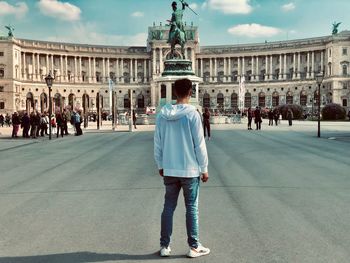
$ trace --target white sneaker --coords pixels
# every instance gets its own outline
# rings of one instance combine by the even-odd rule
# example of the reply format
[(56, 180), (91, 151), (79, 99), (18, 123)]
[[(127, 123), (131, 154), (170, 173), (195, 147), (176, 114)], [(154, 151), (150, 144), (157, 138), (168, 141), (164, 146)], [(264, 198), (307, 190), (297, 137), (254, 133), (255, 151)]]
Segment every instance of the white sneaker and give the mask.
[(210, 253), (210, 249), (205, 247), (200, 244), (199, 243), (197, 248), (190, 248), (189, 252), (188, 252), (187, 256), (191, 258), (194, 258), (207, 255)]
[(160, 256), (163, 257), (169, 257), (170, 255), (171, 250), (170, 246), (166, 247), (161, 247), (160, 252)]

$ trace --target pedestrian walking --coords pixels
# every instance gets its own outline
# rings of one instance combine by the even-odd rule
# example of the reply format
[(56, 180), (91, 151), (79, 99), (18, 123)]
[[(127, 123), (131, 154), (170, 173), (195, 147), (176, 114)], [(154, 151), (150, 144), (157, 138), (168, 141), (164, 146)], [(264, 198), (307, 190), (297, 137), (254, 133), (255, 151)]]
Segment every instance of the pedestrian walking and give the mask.
[(210, 120), (210, 113), (208, 108), (205, 108), (205, 110), (203, 114), (202, 113), (203, 119), (203, 124), (204, 134), (204, 138), (206, 138), (206, 134), (208, 134), (208, 140), (212, 139), (211, 138)]
[(279, 111), (277, 110), (275, 110), (274, 115), (274, 117), (275, 125), (278, 126), (279, 115)]
[(270, 109), (268, 113), (269, 125), (269, 126), (273, 126), (273, 122), (274, 116), (272, 109)]
[(262, 121), (260, 108), (257, 106), (254, 112), (255, 122), (256, 126), (256, 130), (261, 130), (261, 125)]
[(292, 126), (293, 114), (292, 110), (290, 109), (288, 109), (287, 113), (287, 117), (289, 124), (289, 126)]
[(40, 123), (40, 117), (36, 111), (33, 111), (30, 118), (31, 129), (30, 133), (32, 137), (32, 138), (36, 139), (37, 137), (37, 130), (39, 129)]
[(40, 136), (43, 137), (44, 137), (45, 133), (45, 130), (47, 135), (47, 130), (48, 120), (46, 119), (46, 115), (44, 112), (42, 115), (41, 113), (40, 122)]
[(247, 112), (248, 122), (248, 130), (252, 130), (251, 125), (253, 116), (252, 112), (251, 107), (249, 107)]
[(9, 114), (7, 113), (6, 112), (5, 121), (6, 124), (9, 128), (11, 125), (11, 118)]
[(75, 119), (74, 124), (75, 122), (76, 134), (74, 135), (78, 136), (82, 135), (81, 122), (81, 118), (79, 112), (76, 112), (75, 115)]
[(55, 116), (53, 113), (51, 116), (51, 121), (50, 119), (51, 123), (51, 133), (54, 134), (56, 133), (56, 129), (57, 125)]
[(57, 131), (57, 138), (59, 137), (59, 133), (61, 133), (61, 137), (63, 138), (63, 133), (64, 133), (63, 131), (64, 127), (62, 114), (59, 111), (56, 115), (56, 119)]
[(12, 138), (18, 138), (18, 131), (21, 123), (20, 118), (17, 112), (13, 112), (15, 113), (12, 116), (12, 123), (13, 127), (12, 132)]
[(0, 115), (0, 126), (3, 127), (4, 125), (4, 121), (5, 119), (3, 115), (1, 113)]
[(173, 223), (173, 214), (175, 210), (180, 190), (183, 189), (186, 209), (186, 217), (187, 239), (189, 247), (188, 257), (197, 257), (209, 254), (210, 250), (199, 243), (198, 201), (200, 179), (204, 182), (208, 182), (208, 159), (206, 147), (200, 115), (196, 111), (195, 107), (188, 104), (191, 97), (192, 89), (192, 84), (190, 80), (184, 79), (175, 81), (175, 93), (177, 97), (176, 105), (166, 104), (162, 109), (156, 120), (156, 128), (154, 136), (154, 155), (159, 170), (159, 174), (163, 177), (165, 188), (164, 208), (161, 217), (160, 256), (170, 256), (170, 241), (172, 233)]
[(72, 120), (71, 119), (71, 115), (69, 110), (65, 109), (63, 111), (63, 127), (64, 135), (68, 135), (69, 134), (68, 131), (68, 121)]
[(132, 116), (134, 128), (137, 129), (136, 124), (137, 119), (137, 115), (135, 111), (136, 110), (132, 110)]
[(23, 129), (22, 134), (23, 138), (29, 138), (30, 123), (30, 119), (27, 112), (25, 112), (22, 118), (21, 122), (21, 126)]

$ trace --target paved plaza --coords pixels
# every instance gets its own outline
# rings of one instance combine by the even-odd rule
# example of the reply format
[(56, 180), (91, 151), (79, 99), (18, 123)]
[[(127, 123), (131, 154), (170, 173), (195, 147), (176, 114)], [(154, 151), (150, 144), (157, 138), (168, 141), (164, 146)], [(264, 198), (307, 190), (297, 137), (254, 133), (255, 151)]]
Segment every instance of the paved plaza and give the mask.
[[(164, 189), (153, 159), (153, 126), (139, 126), (138, 132), (129, 133), (124, 126), (121, 132), (97, 131), (91, 128), (79, 137), (69, 136), (62, 139), (16, 140), (8, 139), (4, 133), (0, 139), (0, 263), (18, 263), (141, 262), (158, 262), (160, 215), (163, 204)], [(198, 262), (318, 262), (348, 262), (350, 257), (350, 154), (350, 122), (322, 123), (322, 138), (316, 138), (317, 122), (295, 122), (291, 128), (283, 121), (279, 127), (268, 127), (265, 120), (261, 131), (246, 131), (246, 124), (213, 126), (212, 140), (207, 142), (209, 158), (209, 182), (201, 185), (200, 200), (200, 237), (203, 244), (212, 250), (209, 256), (192, 260)], [(164, 261), (171, 262), (186, 262), (190, 260), (185, 257), (187, 251), (184, 204), (180, 198), (174, 219), (174, 231), (172, 243), (172, 256)]]

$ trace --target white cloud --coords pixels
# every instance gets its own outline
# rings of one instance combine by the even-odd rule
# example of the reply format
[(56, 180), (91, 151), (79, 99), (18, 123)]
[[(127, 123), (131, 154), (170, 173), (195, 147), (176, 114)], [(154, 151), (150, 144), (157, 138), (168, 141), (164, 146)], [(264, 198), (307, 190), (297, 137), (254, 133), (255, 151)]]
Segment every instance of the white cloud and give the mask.
[(67, 2), (61, 2), (57, 0), (39, 0), (38, 5), (40, 10), (44, 15), (68, 21), (76, 21), (80, 19), (80, 16), (81, 12), (80, 8)]
[(139, 11), (137, 11), (133, 13), (130, 15), (133, 17), (143, 17), (144, 15), (144, 13)]
[(193, 10), (197, 10), (198, 9), (198, 5), (195, 3), (191, 3), (193, 4), (189, 4), (189, 7), (193, 9)]
[(85, 24), (79, 23), (73, 25), (70, 31), (64, 31), (64, 33), (58, 32), (59, 36), (49, 36), (46, 40), (50, 41), (72, 43), (76, 43), (98, 45), (111, 45), (134, 46), (146, 46), (147, 40), (147, 33), (141, 33), (133, 35), (113, 35), (100, 33), (96, 25), (92, 23)]
[(253, 7), (249, 4), (250, 0), (207, 0), (205, 3), (204, 7), (208, 6), (211, 9), (218, 10), (224, 13), (225, 14), (248, 14), (252, 11)]
[(273, 27), (265, 26), (258, 24), (253, 24), (243, 24), (232, 27), (228, 29), (228, 32), (233, 35), (242, 36), (253, 38), (258, 37), (270, 37), (278, 34), (281, 33), (281, 30), (277, 28)]
[(28, 7), (25, 2), (20, 2), (15, 5), (11, 5), (5, 1), (0, 1), (0, 16), (3, 15), (14, 15), (18, 18), (20, 18), (24, 16), (27, 12), (28, 11)]
[(295, 4), (291, 2), (291, 3), (286, 4), (281, 7), (283, 11), (287, 12), (290, 11), (294, 10), (296, 6), (295, 5)]

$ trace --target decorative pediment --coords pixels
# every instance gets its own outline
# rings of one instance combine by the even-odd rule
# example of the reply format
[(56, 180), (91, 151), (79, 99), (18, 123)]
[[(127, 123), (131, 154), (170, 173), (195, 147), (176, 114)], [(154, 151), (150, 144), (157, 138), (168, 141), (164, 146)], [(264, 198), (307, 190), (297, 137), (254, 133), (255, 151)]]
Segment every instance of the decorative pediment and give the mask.
[(341, 61), (340, 64), (343, 65), (349, 65), (350, 63), (349, 61), (343, 60), (345, 61)]

